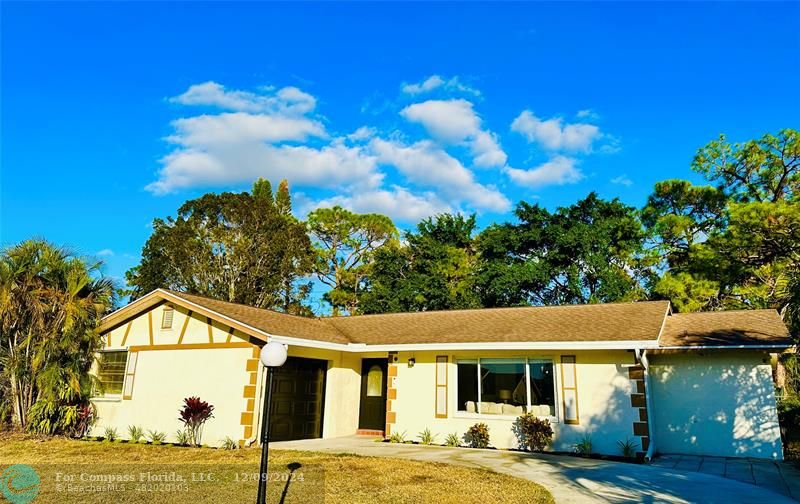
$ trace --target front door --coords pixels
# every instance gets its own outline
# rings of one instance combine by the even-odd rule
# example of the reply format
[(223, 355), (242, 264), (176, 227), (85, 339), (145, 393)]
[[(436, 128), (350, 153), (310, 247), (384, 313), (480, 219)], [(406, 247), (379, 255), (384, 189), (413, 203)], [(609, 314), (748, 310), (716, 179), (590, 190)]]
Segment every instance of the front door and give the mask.
[(361, 398), (360, 402), (359, 429), (366, 429), (383, 431), (385, 427), (387, 383), (387, 359), (363, 359), (362, 364)]

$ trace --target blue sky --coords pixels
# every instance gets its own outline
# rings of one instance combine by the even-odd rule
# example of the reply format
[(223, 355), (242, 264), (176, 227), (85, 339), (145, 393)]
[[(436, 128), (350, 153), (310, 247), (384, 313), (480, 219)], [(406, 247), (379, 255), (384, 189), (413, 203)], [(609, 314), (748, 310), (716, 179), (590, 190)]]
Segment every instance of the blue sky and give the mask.
[(325, 203), (387, 213), (406, 228), (425, 215), (443, 210), (477, 212), (481, 226), (509, 218), (514, 204), (523, 199), (551, 207), (569, 204), (593, 190), (638, 206), (644, 202), (655, 181), (667, 178), (699, 179), (688, 169), (694, 151), (724, 131), (732, 140), (745, 140), (786, 127), (798, 127), (800, 100), (793, 89), (800, 75), (800, 3), (736, 3), (396, 4), (26, 3), (2, 3), (2, 196), (0, 242), (5, 246), (37, 235), (105, 259), (108, 274), (119, 278), (137, 262), (153, 218), (171, 215), (183, 201), (210, 191), (247, 189), (256, 176), (290, 179), (298, 214)]

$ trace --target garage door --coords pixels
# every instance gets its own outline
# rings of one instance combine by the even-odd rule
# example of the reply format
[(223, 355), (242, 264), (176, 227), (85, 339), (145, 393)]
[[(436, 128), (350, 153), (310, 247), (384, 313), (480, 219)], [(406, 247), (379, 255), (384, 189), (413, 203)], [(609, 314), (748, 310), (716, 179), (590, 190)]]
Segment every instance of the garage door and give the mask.
[(650, 375), (652, 384), (656, 450), (661, 453), (670, 453), (740, 457), (779, 458), (781, 454), (781, 445), (771, 372), (768, 355), (755, 352), (735, 351), (708, 352), (703, 353), (658, 355), (651, 357)]
[(270, 425), (270, 439), (276, 441), (317, 438), (322, 436), (322, 426), (325, 380), (327, 362), (322, 360), (294, 358), (290, 357), (282, 367), (278, 368), (274, 379)]

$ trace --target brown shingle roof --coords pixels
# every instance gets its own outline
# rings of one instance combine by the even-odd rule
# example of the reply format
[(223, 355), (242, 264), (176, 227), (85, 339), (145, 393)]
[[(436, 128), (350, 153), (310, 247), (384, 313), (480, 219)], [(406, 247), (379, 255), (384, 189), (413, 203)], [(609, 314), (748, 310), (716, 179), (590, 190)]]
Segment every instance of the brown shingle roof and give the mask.
[(503, 342), (582, 342), (646, 340), (657, 340), (669, 303), (665, 301), (541, 307), (525, 307), (423, 312), (329, 318), (325, 320), (354, 342), (369, 344), (480, 343)]
[(667, 317), (659, 346), (666, 347), (699, 346), (726, 346), (793, 345), (787, 329), (776, 310), (751, 310), (687, 313), (675, 314)]
[(201, 296), (187, 294), (180, 292), (168, 290), (170, 294), (196, 304), (250, 326), (273, 335), (279, 335), (312, 340), (346, 344), (350, 341), (343, 336), (333, 327), (322, 319), (297, 316), (235, 303), (227, 302)]
[(217, 313), (234, 321), (272, 335), (341, 344), (391, 345), (467, 343), (525, 343), (658, 341), (660, 347), (766, 345), (793, 345), (786, 328), (775, 310), (730, 311), (667, 315), (670, 304), (666, 301), (580, 305), (440, 311), (340, 317), (309, 318), (173, 291), (156, 291), (104, 318), (100, 331), (109, 330), (131, 316), (131, 309), (139, 312), (153, 306), (159, 299), (187, 302), (208, 311), (207, 316)]

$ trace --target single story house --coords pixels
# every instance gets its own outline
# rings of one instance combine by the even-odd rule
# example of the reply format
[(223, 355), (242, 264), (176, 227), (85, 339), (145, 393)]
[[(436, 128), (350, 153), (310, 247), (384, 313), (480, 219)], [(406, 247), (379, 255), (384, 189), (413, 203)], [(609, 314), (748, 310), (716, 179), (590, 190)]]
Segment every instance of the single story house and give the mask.
[(98, 417), (93, 434), (101, 435), (105, 427), (114, 427), (123, 438), (130, 425), (167, 432), (172, 439), (179, 427), (178, 412), (185, 397), (196, 396), (215, 405), (214, 416), (205, 426), (203, 442), (214, 447), (228, 437), (242, 444), (257, 442), (264, 391), (263, 369), (258, 360), (260, 347), (271, 339), (288, 345), (288, 362), (276, 372), (272, 406), (271, 439), (278, 440), (369, 434), (405, 433), (412, 440), (427, 427), (441, 443), (450, 432), (462, 436), (473, 423), (484, 422), (490, 427), (491, 445), (500, 448), (518, 447), (513, 421), (525, 411), (550, 420), (555, 431), (552, 450), (568, 451), (587, 434), (596, 453), (619, 454), (618, 441), (633, 440), (642, 454), (674, 453), (782, 459), (782, 451), (770, 357), (794, 345), (777, 311), (763, 310), (673, 314), (668, 301), (465, 310), (321, 318), (307, 318), (171, 291), (158, 289), (105, 317), (100, 327), (105, 341), (95, 369), (104, 390), (94, 401)]

